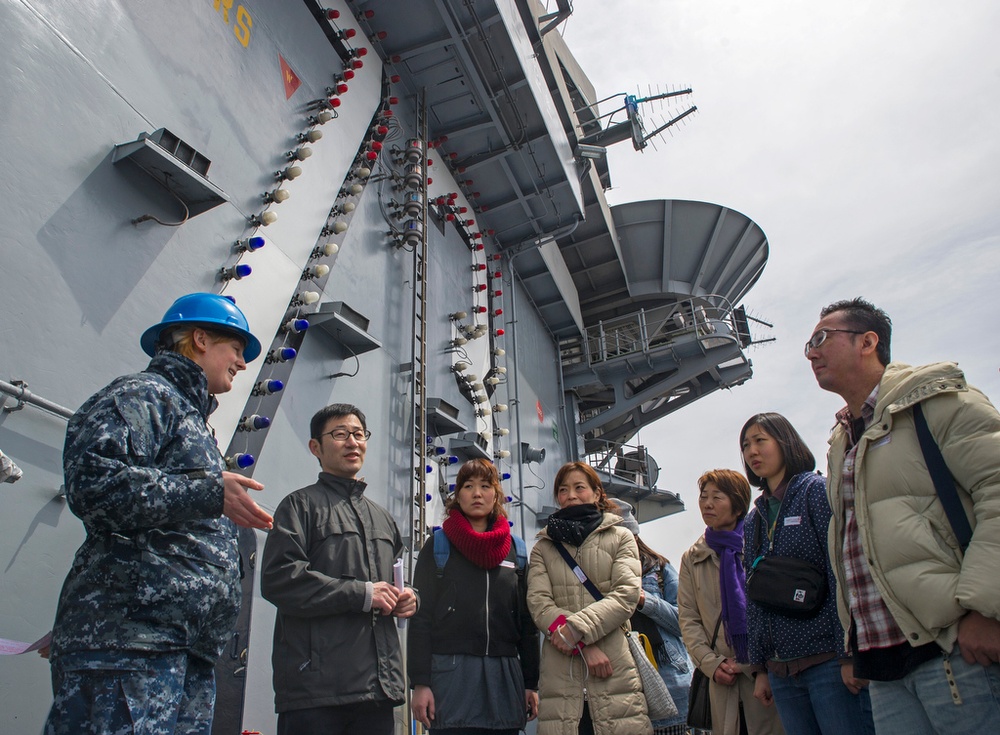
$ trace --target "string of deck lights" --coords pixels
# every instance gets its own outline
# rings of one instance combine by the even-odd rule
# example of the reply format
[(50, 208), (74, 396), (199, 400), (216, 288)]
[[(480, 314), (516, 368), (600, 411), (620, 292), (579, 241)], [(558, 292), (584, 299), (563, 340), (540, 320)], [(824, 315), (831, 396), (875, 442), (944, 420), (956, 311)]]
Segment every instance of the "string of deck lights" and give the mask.
[[(375, 114), (373, 122), (354, 159), (300, 276), (300, 286), (290, 300), (286, 312), (266, 354), (258, 378), (237, 427), (236, 436), (244, 436), (242, 451), (230, 451), (224, 460), (231, 470), (247, 470), (257, 461), (249, 449), (250, 437), (266, 434), (306, 332), (309, 327), (308, 315), (316, 308), (331, 271), (331, 264), (321, 261), (334, 257), (338, 253), (356, 207), (356, 201), (362, 195), (381, 147), (380, 139), (387, 131), (384, 121), (391, 116), (390, 99), (385, 99)], [(295, 135), (295, 141), (302, 145), (284, 154), (290, 165), (273, 173), (278, 186), (261, 196), (265, 209), (249, 218), (251, 232), (233, 244), (236, 263), (221, 268), (218, 275), (223, 284), (250, 276), (253, 270), (239, 260), (259, 250), (266, 244), (265, 238), (258, 234), (259, 229), (276, 221), (276, 215), (268, 209), (289, 199), (291, 193), (282, 187), (302, 175), (302, 167), (295, 164), (311, 158), (312, 150), (306, 143), (316, 143), (324, 136), (315, 128), (335, 118), (340, 99), (348, 90), (345, 79), (353, 78), (355, 69), (361, 68), (360, 58), (334, 77), (334, 86), (327, 89), (326, 104), (310, 103), (305, 130)], [(362, 48), (356, 57), (365, 55)]]

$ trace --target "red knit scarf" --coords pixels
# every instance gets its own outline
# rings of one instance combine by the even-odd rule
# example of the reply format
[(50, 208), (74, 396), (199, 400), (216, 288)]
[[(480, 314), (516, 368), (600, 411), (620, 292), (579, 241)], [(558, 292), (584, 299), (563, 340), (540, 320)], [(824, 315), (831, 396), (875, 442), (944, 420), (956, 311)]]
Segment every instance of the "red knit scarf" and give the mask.
[(501, 517), (494, 523), (492, 528), (484, 532), (474, 530), (465, 515), (457, 508), (453, 508), (442, 525), (445, 534), (451, 543), (470, 561), (481, 568), (488, 569), (495, 568), (508, 556), (512, 542), (509, 524)]

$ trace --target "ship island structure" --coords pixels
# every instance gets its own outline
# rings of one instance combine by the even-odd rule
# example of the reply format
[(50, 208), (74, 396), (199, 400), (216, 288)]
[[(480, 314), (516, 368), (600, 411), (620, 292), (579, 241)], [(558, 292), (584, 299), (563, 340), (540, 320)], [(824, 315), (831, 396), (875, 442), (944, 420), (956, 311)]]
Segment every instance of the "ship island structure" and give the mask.
[[(271, 511), (287, 493), (314, 481), (318, 468), (306, 447), (311, 414), (331, 402), (353, 402), (365, 412), (371, 433), (364, 471), (370, 497), (393, 513), (405, 541), (407, 578), (426, 536), (441, 522), (443, 505), (461, 462), (478, 456), (495, 462), (503, 476), (514, 531), (530, 542), (555, 508), (550, 482), (560, 464), (581, 458), (596, 467), (609, 493), (632, 503), (641, 523), (684, 510), (680, 495), (662, 487), (655, 452), (637, 442), (638, 431), (714, 391), (750, 380), (751, 323), (741, 302), (766, 265), (769, 243), (756, 222), (718, 203), (655, 199), (609, 206), (609, 145), (646, 146), (640, 98), (625, 94), (618, 116), (599, 113), (600, 97), (558, 31), (572, 12), (569, 0), (542, 5), (534, 0), (330, 0), (174, 0), (170, 2), (11, 0), (1, 3), (0, 189), (4, 214), (0, 230), (0, 450), (12, 471), (0, 486), (0, 639), (33, 642), (51, 628), (59, 589), (85, 531), (66, 505), (61, 468), (66, 421), (85, 399), (114, 378), (145, 367), (138, 337), (178, 295), (200, 291), (233, 296), (265, 348), (209, 418), (228, 466), (265, 484), (257, 499)], [(245, 600), (239, 623), (219, 664), (215, 733), (274, 732), (270, 652), (275, 609), (260, 598), (256, 567), (265, 534), (240, 530)], [(13, 735), (39, 732), (51, 701), (48, 664), (32, 653), (0, 656), (0, 731)], [(411, 731), (402, 707), (399, 731)]]

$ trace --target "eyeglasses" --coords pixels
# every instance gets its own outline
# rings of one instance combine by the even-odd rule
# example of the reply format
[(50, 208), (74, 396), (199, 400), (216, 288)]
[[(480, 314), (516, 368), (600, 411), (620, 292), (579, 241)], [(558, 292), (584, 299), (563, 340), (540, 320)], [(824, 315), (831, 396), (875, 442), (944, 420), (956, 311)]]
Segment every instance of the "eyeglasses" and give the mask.
[(328, 435), (336, 442), (346, 442), (349, 437), (353, 437), (356, 442), (363, 443), (367, 441), (373, 433), (368, 430), (350, 432), (343, 429), (336, 429), (320, 435)]
[(863, 331), (829, 328), (824, 328), (816, 331), (809, 340), (805, 343), (804, 350), (805, 357), (808, 357), (810, 350), (818, 348), (825, 343), (829, 333), (840, 332), (854, 334), (863, 334), (867, 333)]

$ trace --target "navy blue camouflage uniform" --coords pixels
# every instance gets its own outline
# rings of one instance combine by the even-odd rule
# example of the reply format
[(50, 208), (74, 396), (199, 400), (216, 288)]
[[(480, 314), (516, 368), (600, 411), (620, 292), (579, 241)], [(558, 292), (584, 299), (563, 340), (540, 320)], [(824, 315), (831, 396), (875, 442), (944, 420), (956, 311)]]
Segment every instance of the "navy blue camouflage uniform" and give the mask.
[(153, 358), (145, 372), (119, 378), (90, 398), (69, 421), (64, 457), (66, 495), (72, 512), (82, 520), (87, 532), (62, 589), (55, 621), (51, 654), (55, 700), (45, 732), (209, 732), (215, 695), (213, 666), (234, 628), (240, 603), (239, 566), (236, 526), (222, 516), (224, 500), (223, 459), (206, 419), (215, 406), (203, 369), (178, 353), (162, 352)]

